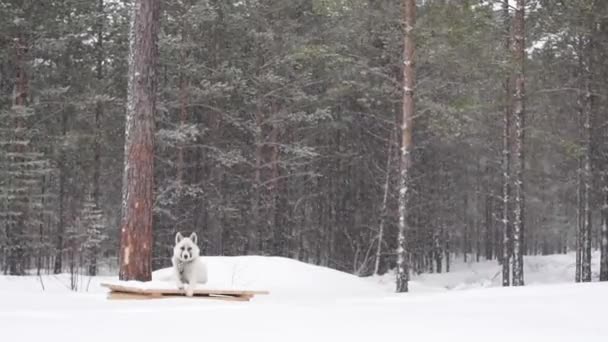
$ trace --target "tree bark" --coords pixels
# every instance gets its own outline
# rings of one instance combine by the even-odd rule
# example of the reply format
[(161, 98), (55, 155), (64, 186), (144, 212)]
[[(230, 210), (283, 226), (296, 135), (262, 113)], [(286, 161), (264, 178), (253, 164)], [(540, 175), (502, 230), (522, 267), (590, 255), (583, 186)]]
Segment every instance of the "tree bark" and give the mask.
[(525, 61), (525, 0), (517, 0), (516, 5), (513, 31), (514, 53), (514, 60), (516, 72), (514, 100), (515, 136), (515, 157), (514, 161), (515, 183), (515, 210), (513, 230), (513, 286), (524, 286), (523, 262), (524, 244), (524, 212), (525, 206), (524, 177), (525, 161), (524, 157), (525, 141), (525, 71), (524, 67)]
[(129, 67), (129, 77), (127, 111), (125, 135), (125, 159), (123, 181), (123, 190), (119, 279), (146, 281), (151, 280), (152, 232), (152, 214), (154, 198), (154, 120), (156, 109), (156, 95), (157, 87), (156, 72), (158, 57), (157, 41), (158, 43), (160, 0), (135, 0), (131, 21)]
[(407, 222), (407, 204), (410, 199), (409, 196), (411, 191), (410, 180), (411, 156), (413, 148), (413, 120), (415, 113), (414, 90), (415, 92), (415, 48), (414, 31), (416, 23), (416, 0), (403, 0), (404, 22), (403, 81), (403, 114), (401, 132), (400, 174), (399, 183), (399, 222), (397, 259), (397, 273), (396, 292), (408, 292), (408, 287), (409, 275), (408, 254), (406, 248), (406, 235), (408, 231)]

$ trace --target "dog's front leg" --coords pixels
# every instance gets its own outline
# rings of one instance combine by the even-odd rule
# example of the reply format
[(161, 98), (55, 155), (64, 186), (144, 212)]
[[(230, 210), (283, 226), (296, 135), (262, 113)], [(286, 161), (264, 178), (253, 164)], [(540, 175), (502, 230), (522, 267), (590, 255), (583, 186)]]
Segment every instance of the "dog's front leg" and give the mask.
[(194, 290), (196, 285), (196, 281), (195, 277), (191, 277), (193, 278), (189, 279), (188, 285), (186, 289), (186, 295), (190, 297), (192, 297), (194, 293)]
[(175, 268), (174, 270), (174, 278), (176, 285), (179, 290), (183, 290), (184, 289), (184, 285), (181, 279), (180, 273)]

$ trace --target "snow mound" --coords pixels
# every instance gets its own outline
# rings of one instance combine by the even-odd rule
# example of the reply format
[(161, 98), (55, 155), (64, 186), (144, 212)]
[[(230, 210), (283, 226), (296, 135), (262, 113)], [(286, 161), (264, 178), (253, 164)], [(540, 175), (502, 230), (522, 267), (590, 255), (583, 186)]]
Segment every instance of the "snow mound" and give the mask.
[[(280, 294), (291, 295), (295, 294), (302, 295), (336, 295), (346, 293), (353, 295), (362, 295), (378, 293), (381, 289), (377, 285), (347, 273), (323, 267), (308, 264), (291, 259), (280, 257), (246, 256), (237, 256), (233, 257), (203, 257), (207, 264), (209, 280), (207, 284), (197, 286), (197, 288), (235, 290), (265, 290), (270, 291), (271, 295)], [(153, 282), (147, 285), (149, 289), (154, 286), (161, 286), (170, 282), (170, 286), (175, 286), (171, 268), (165, 268), (153, 272)]]
[[(501, 267), (496, 260), (475, 262), (465, 262), (461, 259), (454, 262), (449, 273), (425, 273), (413, 276), (409, 286), (412, 293), (445, 291), (450, 290), (467, 290), (479, 288), (502, 287), (502, 281)], [(560, 284), (573, 283), (575, 276), (575, 253), (540, 256), (524, 256), (524, 276), (526, 285)], [(379, 284), (389, 291), (395, 288), (395, 276), (393, 271), (381, 276), (368, 278), (371, 282)], [(592, 256), (592, 280), (597, 281), (599, 277), (599, 267), (600, 253), (596, 251)]]

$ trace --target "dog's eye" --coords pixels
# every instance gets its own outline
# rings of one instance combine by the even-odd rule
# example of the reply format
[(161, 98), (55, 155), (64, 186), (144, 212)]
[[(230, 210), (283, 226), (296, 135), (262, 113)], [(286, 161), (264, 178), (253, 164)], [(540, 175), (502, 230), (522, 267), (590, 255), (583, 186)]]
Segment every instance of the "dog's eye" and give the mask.
[(183, 245), (181, 248), (181, 249), (183, 252), (185, 248), (184, 247)]
[(188, 251), (192, 251), (190, 250), (193, 248), (189, 247), (187, 249)]

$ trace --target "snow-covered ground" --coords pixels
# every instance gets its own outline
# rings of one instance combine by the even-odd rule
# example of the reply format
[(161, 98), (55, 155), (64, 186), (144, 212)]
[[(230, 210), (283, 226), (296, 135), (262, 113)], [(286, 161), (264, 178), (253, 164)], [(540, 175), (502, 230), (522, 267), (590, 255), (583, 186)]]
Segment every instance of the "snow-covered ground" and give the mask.
[[(263, 289), (271, 291), (269, 296), (257, 296), (250, 302), (224, 302), (212, 300), (180, 298), (134, 301), (109, 301), (99, 283), (116, 279), (108, 277), (81, 278), (81, 292), (68, 291), (68, 275), (43, 277), (44, 292), (39, 277), (0, 277), (0, 341), (180, 341), (379, 341), (394, 339), (412, 341), (514, 341), (608, 341), (608, 329), (605, 325), (605, 311), (608, 306), (608, 283), (573, 284), (573, 254), (526, 258), (526, 279), (530, 286), (519, 288), (500, 288), (499, 266), (492, 262), (453, 265), (451, 273), (414, 276), (409, 294), (393, 294), (392, 275), (362, 279), (348, 274), (283, 258), (263, 257), (208, 257), (211, 287)], [(166, 276), (166, 272), (155, 272), (155, 280), (161, 280)]]

